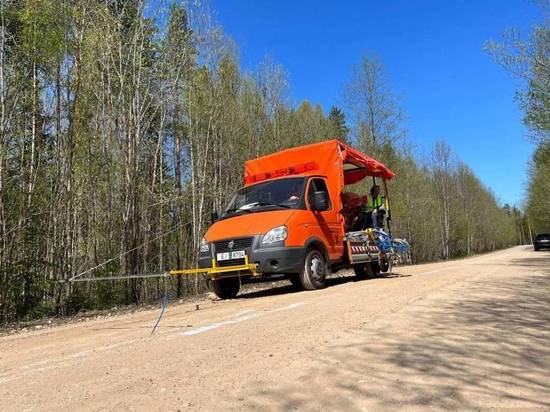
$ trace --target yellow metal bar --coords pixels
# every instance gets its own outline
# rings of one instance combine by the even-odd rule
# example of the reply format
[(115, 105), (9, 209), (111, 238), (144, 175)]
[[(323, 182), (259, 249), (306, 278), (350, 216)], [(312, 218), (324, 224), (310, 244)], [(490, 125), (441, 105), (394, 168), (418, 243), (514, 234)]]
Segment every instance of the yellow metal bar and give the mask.
[(245, 263), (242, 265), (231, 266), (221, 267), (217, 266), (215, 259), (212, 259), (212, 267), (206, 268), (180, 269), (174, 270), (170, 270), (168, 273), (171, 275), (194, 275), (204, 273), (209, 275), (213, 275), (219, 273), (223, 273), (241, 271), (250, 271), (253, 275), (257, 275), (257, 265), (249, 263), (248, 256), (245, 255)]
[(387, 186), (387, 182), (386, 179), (383, 179), (383, 183), (385, 198), (385, 206), (386, 210), (390, 211), (390, 203), (389, 194)]

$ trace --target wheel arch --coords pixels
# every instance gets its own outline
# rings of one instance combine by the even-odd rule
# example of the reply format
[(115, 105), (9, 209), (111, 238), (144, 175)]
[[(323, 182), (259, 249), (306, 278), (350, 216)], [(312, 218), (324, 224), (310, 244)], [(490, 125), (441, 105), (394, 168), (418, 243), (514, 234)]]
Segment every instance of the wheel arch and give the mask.
[(320, 238), (316, 237), (311, 237), (307, 239), (305, 243), (305, 246), (306, 254), (308, 249), (314, 248), (320, 251), (323, 255), (327, 264), (330, 264), (330, 257), (328, 253), (328, 250), (324, 242)]

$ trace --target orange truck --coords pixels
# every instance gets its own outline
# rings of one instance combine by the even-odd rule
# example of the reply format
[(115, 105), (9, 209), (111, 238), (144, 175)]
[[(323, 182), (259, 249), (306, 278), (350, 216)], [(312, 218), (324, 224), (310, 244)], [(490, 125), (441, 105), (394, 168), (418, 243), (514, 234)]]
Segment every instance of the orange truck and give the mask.
[[(353, 268), (358, 277), (372, 276), (384, 270), (384, 254), (380, 252), (374, 238), (366, 230), (352, 231), (352, 200), (365, 199), (345, 192), (346, 185), (354, 184), (369, 176), (382, 179), (384, 183), (394, 177), (394, 173), (382, 163), (337, 140), (323, 142), (289, 149), (247, 161), (245, 165), (244, 186), (233, 194), (225, 210), (215, 220), (205, 234), (200, 247), (199, 268), (210, 275), (214, 292), (223, 299), (236, 297), (243, 283), (259, 279), (288, 278), (295, 286), (310, 290), (324, 288), (327, 274), (345, 268)], [(171, 271), (175, 276), (186, 271)]]

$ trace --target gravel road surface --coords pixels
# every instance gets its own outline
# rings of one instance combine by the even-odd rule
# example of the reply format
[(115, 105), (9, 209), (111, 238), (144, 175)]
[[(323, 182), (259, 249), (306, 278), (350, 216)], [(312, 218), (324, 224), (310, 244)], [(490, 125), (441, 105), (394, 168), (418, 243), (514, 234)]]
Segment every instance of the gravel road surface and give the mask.
[(457, 261), (397, 268), (391, 277), (355, 282), (351, 276), (333, 278), (326, 289), (312, 292), (295, 292), (287, 285), (270, 290), (246, 293), (231, 301), (200, 300), (200, 310), (195, 310), (195, 302), (168, 306), (157, 333), (149, 335), (159, 311), (146, 311), (0, 337), (0, 410), (327, 410), (464, 409), (550, 409), (550, 252), (535, 252), (529, 247), (518, 247)]

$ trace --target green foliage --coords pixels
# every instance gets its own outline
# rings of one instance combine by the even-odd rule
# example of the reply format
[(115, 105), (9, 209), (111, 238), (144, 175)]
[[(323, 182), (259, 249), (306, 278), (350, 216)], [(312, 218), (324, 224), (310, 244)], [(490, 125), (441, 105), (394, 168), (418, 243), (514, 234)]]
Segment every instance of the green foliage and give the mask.
[(550, 232), (550, 143), (545, 143), (540, 145), (533, 155), (533, 159), (530, 168), (530, 178), (528, 190), (527, 213), (529, 217), (530, 221), (533, 226), (533, 231), (537, 233)]
[(32, 308), (30, 312), (23, 316), (23, 321), (29, 321), (46, 317), (53, 317), (56, 313), (56, 306), (54, 301), (48, 300), (40, 300), (35, 303)]
[(524, 122), (531, 133), (531, 137), (537, 145), (530, 165), (527, 203), (519, 206), (525, 207), (528, 218), (526, 223), (533, 233), (550, 231), (550, 95), (550, 2), (540, 2), (540, 6), (544, 16), (544, 22), (534, 27), (531, 37), (526, 40), (520, 36), (519, 30), (510, 30), (505, 33), (501, 42), (488, 42), (486, 47), (491, 53), (495, 61), (515, 76), (524, 81), (524, 87), (517, 91), (520, 105), (524, 112)]

